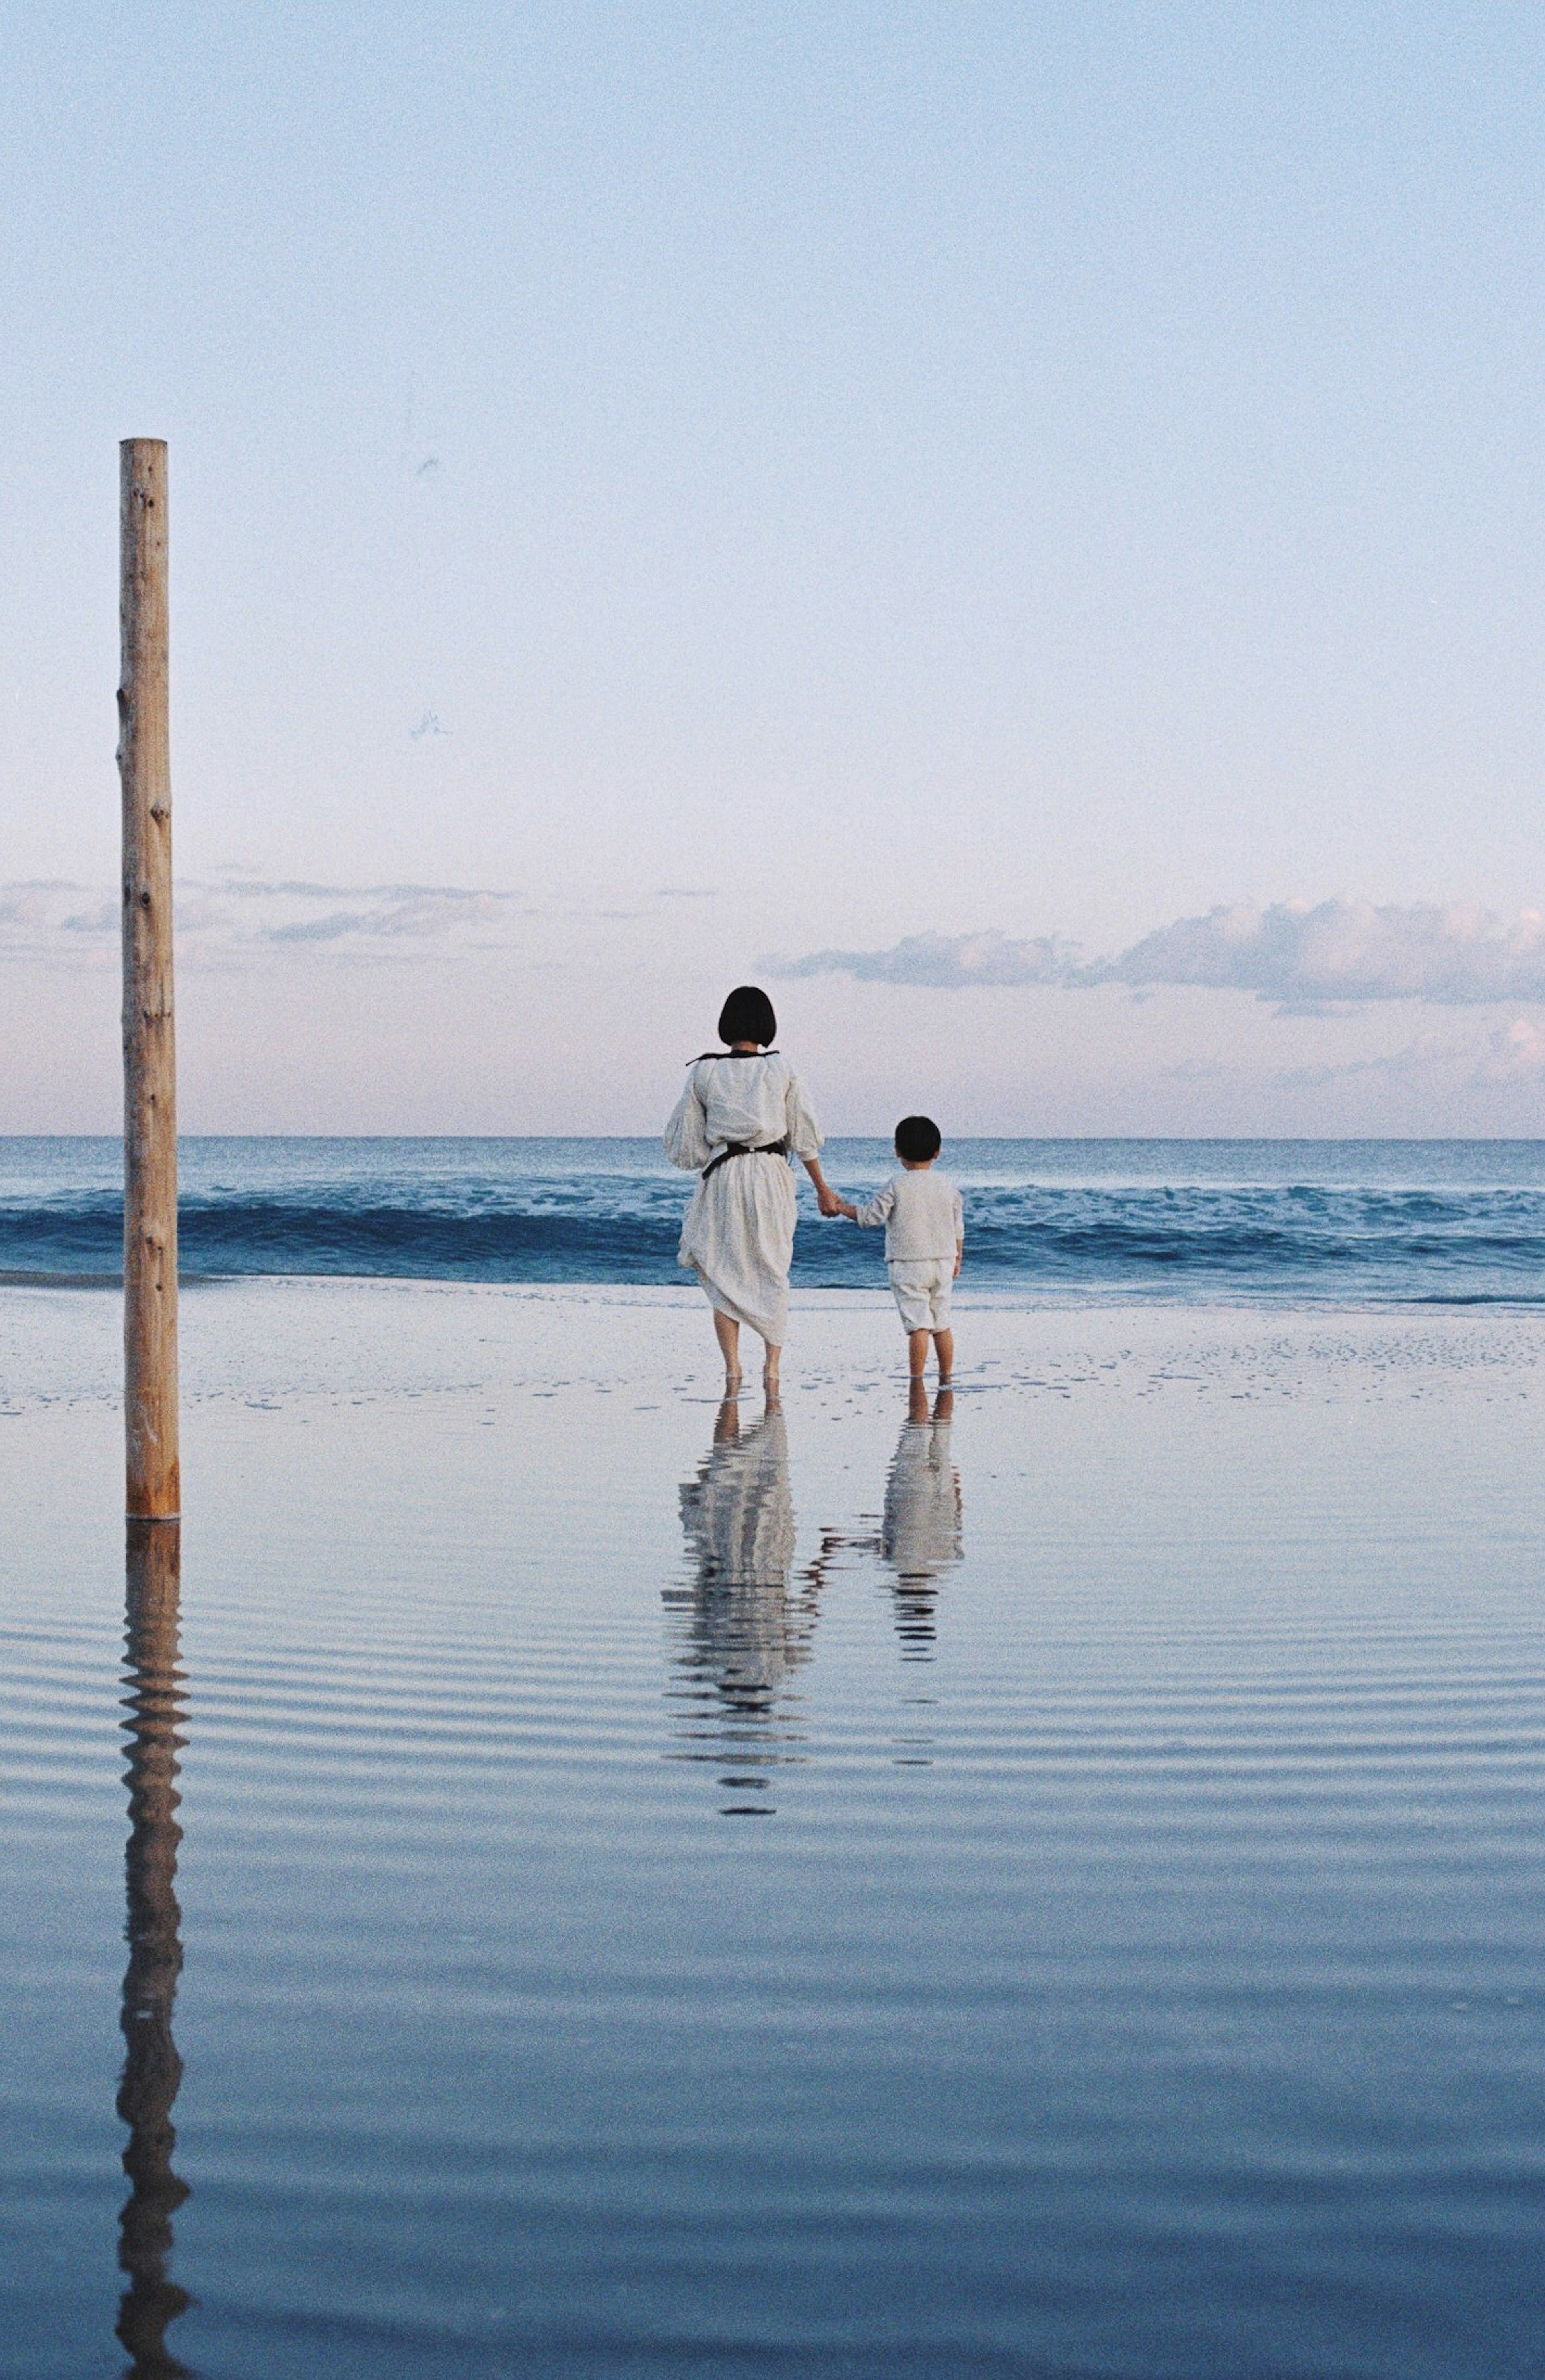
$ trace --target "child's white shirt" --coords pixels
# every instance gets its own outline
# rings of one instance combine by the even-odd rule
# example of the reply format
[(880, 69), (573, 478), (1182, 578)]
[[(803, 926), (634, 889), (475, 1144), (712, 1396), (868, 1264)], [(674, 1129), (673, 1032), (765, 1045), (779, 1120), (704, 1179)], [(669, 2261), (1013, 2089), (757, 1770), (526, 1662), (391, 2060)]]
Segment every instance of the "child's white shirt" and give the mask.
[(933, 1167), (917, 1171), (899, 1171), (871, 1200), (858, 1209), (857, 1221), (863, 1228), (885, 1227), (887, 1264), (954, 1260), (963, 1235), (963, 1201), (953, 1181)]

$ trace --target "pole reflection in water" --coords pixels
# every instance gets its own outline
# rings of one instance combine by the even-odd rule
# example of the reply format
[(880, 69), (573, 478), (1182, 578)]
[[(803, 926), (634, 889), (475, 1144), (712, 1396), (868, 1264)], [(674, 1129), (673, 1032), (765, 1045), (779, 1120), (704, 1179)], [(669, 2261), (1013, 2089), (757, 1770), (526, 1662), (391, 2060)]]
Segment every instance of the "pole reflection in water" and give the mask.
[(181, 1830), (176, 1817), (184, 1694), (179, 1649), (180, 1529), (176, 1522), (129, 1523), (126, 1567), (126, 1744), (129, 1830), (126, 1852), (128, 1964), (123, 1985), (121, 2022), (127, 2050), (116, 2110), (131, 2134), (122, 2160), (131, 2188), (120, 2216), (119, 2265), (127, 2278), (116, 2334), (128, 2354), (130, 2380), (171, 2380), (189, 2372), (165, 2345), (165, 2329), (192, 2301), (166, 2273), (173, 2242), (172, 2216), (189, 2192), (171, 2168), (176, 2134), (170, 2117), (183, 2072), (171, 2029), (175, 1994), (182, 1960), (175, 1876)]
[(936, 1639), (935, 1599), (942, 1572), (962, 1559), (962, 1497), (950, 1443), (954, 1409), (954, 1391), (941, 1389), (931, 1414), (926, 1390), (920, 1381), (912, 1385), (907, 1419), (902, 1428), (887, 1479), (880, 1540), (881, 1558), (894, 1573), (894, 1621), (904, 1660), (931, 1660)]
[(789, 1722), (787, 1680), (809, 1658), (816, 1614), (816, 1589), (790, 1592), (796, 1539), (785, 1416), (775, 1403), (751, 1427), (742, 1430), (737, 1403), (728, 1400), (718, 1411), (712, 1444), (695, 1476), (680, 1488), (680, 1511), (695, 1581), (664, 1597), (681, 1619), (677, 1668), (685, 1682), (675, 1692), (692, 1706), (682, 1732), (692, 1748), (674, 1756), (730, 1764), (719, 1781), (736, 1798), (722, 1806), (724, 1815), (772, 1815), (770, 1768), (798, 1759), (798, 1734)]

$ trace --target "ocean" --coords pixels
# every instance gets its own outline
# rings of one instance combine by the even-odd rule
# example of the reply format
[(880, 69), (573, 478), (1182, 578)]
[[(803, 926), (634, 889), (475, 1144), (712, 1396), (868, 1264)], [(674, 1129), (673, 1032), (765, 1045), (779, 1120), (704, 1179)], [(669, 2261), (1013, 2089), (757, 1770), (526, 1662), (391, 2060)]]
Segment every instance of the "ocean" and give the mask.
[[(967, 1194), (967, 1263), (961, 1288), (1055, 1301), (1428, 1305), (1535, 1302), (1545, 1280), (1545, 1141), (1250, 1141), (969, 1139), (950, 1143), (943, 1160)], [(691, 1184), (646, 1139), (189, 1138), (182, 1147), (180, 1241), (184, 1276), (327, 1275), (494, 1282), (641, 1285), (676, 1283), (675, 1244)], [(0, 1279), (103, 1279), (116, 1273), (121, 1242), (121, 1153), (115, 1138), (0, 1139)], [(879, 1238), (820, 1220), (803, 1174), (793, 1279), (802, 1288), (858, 1288), (883, 1283)], [(858, 1191), (879, 1184), (894, 1161), (882, 1140), (831, 1141), (823, 1159), (833, 1183)]]

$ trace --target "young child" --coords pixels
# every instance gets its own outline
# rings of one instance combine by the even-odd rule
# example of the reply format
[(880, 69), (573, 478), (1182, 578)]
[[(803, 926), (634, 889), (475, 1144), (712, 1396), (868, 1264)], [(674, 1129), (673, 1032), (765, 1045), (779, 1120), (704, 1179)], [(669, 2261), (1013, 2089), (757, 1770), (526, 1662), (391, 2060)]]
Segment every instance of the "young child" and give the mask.
[(908, 1342), (910, 1378), (918, 1381), (925, 1371), (930, 1336), (934, 1341), (941, 1387), (953, 1374), (952, 1286), (963, 1258), (963, 1208), (960, 1193), (948, 1177), (933, 1170), (943, 1141), (937, 1125), (926, 1116), (908, 1116), (896, 1126), (894, 1144), (902, 1170), (863, 1208), (840, 1199), (837, 1210), (864, 1228), (886, 1228), (886, 1264)]

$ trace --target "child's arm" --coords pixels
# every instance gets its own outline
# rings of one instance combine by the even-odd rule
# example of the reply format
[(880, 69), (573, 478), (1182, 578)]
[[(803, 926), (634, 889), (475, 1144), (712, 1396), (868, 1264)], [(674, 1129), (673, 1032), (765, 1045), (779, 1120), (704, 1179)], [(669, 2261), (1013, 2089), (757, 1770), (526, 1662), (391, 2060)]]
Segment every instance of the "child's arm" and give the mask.
[(855, 1222), (862, 1228), (882, 1228), (887, 1222), (894, 1205), (895, 1196), (894, 1184), (888, 1182), (875, 1196), (861, 1207), (849, 1206), (845, 1209)]

